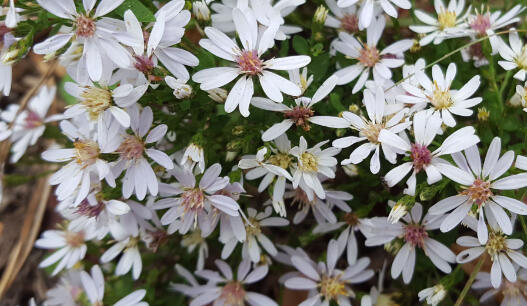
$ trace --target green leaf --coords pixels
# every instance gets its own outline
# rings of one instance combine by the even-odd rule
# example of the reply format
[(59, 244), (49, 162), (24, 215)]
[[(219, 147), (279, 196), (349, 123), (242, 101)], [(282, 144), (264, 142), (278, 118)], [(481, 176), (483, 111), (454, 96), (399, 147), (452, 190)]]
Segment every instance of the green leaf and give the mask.
[(125, 0), (121, 5), (113, 11), (122, 17), (127, 10), (131, 10), (140, 22), (154, 22), (156, 19), (153, 13), (138, 0)]
[(309, 48), (307, 40), (301, 36), (297, 35), (293, 37), (293, 49), (294, 49), (296, 53), (306, 55), (310, 54), (309, 53)]

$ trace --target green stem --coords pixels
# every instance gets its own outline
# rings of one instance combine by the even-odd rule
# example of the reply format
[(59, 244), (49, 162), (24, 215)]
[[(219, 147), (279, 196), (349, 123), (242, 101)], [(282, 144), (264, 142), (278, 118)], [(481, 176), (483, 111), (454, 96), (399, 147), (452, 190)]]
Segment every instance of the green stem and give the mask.
[(525, 219), (526, 218), (522, 215), (518, 215), (519, 218), (522, 226), (523, 232), (524, 230), (525, 235), (527, 235), (527, 225)]
[(460, 306), (464, 298), (468, 292), (476, 276), (480, 270), (485, 258), (486, 257), (482, 256), (481, 257), (476, 265), (476, 266), (470, 275), (470, 276), (461, 293), (456, 301), (455, 305), (453, 306)]

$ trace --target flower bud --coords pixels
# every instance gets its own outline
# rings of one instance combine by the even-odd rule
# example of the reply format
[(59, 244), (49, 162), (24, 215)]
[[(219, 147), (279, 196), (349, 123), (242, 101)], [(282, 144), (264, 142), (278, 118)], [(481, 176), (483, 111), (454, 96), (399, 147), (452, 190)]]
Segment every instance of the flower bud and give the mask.
[(192, 7), (193, 13), (198, 21), (201, 22), (206, 22), (210, 21), (210, 10), (205, 2), (206, 1), (200, 0), (202, 1), (194, 1)]
[(178, 99), (184, 99), (189, 97), (192, 93), (192, 88), (190, 85), (186, 84), (186, 80), (177, 79), (171, 76), (165, 76), (165, 81), (170, 88), (174, 89), (173, 95)]

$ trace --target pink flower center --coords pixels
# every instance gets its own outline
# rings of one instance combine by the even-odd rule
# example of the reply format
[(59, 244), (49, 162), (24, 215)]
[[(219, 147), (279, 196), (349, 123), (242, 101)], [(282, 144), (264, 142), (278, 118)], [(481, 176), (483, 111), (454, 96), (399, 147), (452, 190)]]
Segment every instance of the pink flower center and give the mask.
[(364, 45), (364, 47), (360, 50), (360, 54), (358, 58), (358, 61), (362, 64), (367, 67), (374, 67), (376, 63), (380, 61), (381, 57), (379, 52), (376, 48), (375, 46), (369, 47), (371, 46)]
[(82, 232), (66, 232), (66, 234), (65, 239), (68, 246), (75, 248), (82, 246), (84, 243), (84, 232), (80, 231)]
[(491, 28), (491, 24), (489, 12), (485, 14), (479, 14), (474, 18), (470, 21), (469, 26), (481, 36), (485, 36), (486, 35), (486, 31)]
[(144, 143), (141, 138), (134, 135), (127, 135), (117, 150), (123, 159), (130, 160), (135, 160), (141, 158), (143, 155), (145, 147)]
[(181, 196), (182, 202), (181, 204), (184, 208), (185, 212), (192, 211), (198, 211), (203, 210), (205, 197), (201, 189), (197, 188), (192, 188), (194, 189), (189, 189), (184, 192)]
[(490, 197), (493, 196), (490, 186), (491, 186), (490, 182), (482, 180), (483, 179), (477, 178), (471, 186), (466, 188), (461, 194), (469, 197), (472, 202), (478, 206), (478, 208), (485, 204)]
[(341, 28), (345, 31), (349, 33), (357, 33), (359, 30), (358, 23), (358, 19), (357, 15), (353, 14), (346, 14), (341, 20)]
[(246, 305), (244, 301), (246, 294), (242, 284), (237, 281), (231, 281), (223, 287), (221, 292), (220, 299), (223, 299), (225, 305), (240, 306)]
[(42, 120), (39, 115), (32, 111), (28, 111), (25, 120), (25, 128), (30, 129), (36, 128), (42, 125), (43, 124)]
[(87, 200), (83, 200), (79, 205), (77, 208), (76, 213), (77, 213), (84, 216), (91, 217), (97, 217), (104, 209), (105, 205), (101, 202), (99, 202), (95, 205), (91, 205)]
[(407, 224), (404, 228), (404, 240), (414, 246), (419, 246), (417, 247), (423, 248), (424, 243), (424, 239), (428, 237), (428, 235), (424, 227), (424, 226), (417, 224)]
[(420, 171), (431, 162), (432, 157), (431, 153), (426, 146), (418, 144), (412, 144), (411, 148), (411, 152), (410, 155), (413, 161), (413, 166), (415, 171), (418, 172)]
[(284, 112), (284, 117), (290, 119), (294, 121), (296, 125), (302, 127), (305, 131), (309, 131), (310, 129), (309, 121), (307, 119), (313, 116), (314, 112), (311, 108), (307, 108), (303, 106), (295, 106), (292, 110)]
[(134, 56), (135, 61), (134, 66), (137, 70), (142, 72), (145, 73), (152, 71), (154, 67), (154, 63), (151, 58), (145, 55), (141, 55), (143, 56)]
[(248, 75), (256, 75), (261, 73), (263, 69), (263, 63), (259, 57), (256, 50), (251, 51), (244, 51), (239, 55), (237, 56), (236, 60), (241, 71)]
[(292, 204), (298, 203), (299, 207), (302, 208), (308, 207), (314, 205), (316, 201), (316, 199), (315, 199), (312, 201), (310, 201), (307, 195), (301, 188), (297, 188), (296, 190), (295, 188), (295, 194), (293, 199)]
[(76, 22), (76, 35), (79, 37), (87, 38), (92, 37), (95, 32), (96, 28), (96, 24), (95, 20), (87, 16), (82, 16), (82, 15), (77, 17)]

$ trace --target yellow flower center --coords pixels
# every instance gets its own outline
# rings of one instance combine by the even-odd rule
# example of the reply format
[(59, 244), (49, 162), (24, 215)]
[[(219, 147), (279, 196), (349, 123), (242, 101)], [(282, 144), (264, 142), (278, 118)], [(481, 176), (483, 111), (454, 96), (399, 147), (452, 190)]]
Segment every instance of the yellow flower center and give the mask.
[(277, 153), (279, 154), (273, 154), (273, 155), (269, 157), (268, 162), (276, 166), (278, 166), (284, 169), (287, 169), (289, 166), (291, 162), (291, 157), (287, 154), (281, 153)]
[(331, 300), (337, 300), (338, 296), (348, 296), (349, 294), (347, 290), (344, 282), (340, 279), (341, 275), (331, 277), (324, 275), (318, 285), (320, 286), (320, 294), (326, 298), (324, 299)]
[(523, 46), (520, 54), (515, 57), (513, 59), (515, 63), (519, 68), (520, 69), (527, 69), (527, 53), (526, 46)]
[(261, 232), (261, 228), (259, 222), (254, 218), (249, 218), (249, 223), (246, 223), (245, 229), (246, 229), (247, 236), (256, 236), (260, 234)]
[(380, 123), (375, 123), (371, 122), (367, 124), (365, 128), (360, 131), (359, 135), (362, 137), (367, 137), (368, 141), (374, 144), (378, 144), (379, 143), (378, 138), (380, 131), (384, 128), (384, 124)]
[(318, 169), (318, 162), (316, 156), (308, 152), (303, 152), (300, 158), (300, 169), (305, 172), (316, 172)]
[(112, 93), (107, 89), (89, 86), (80, 94), (83, 99), (81, 103), (87, 109), (92, 120), (96, 120), (100, 114), (110, 107), (112, 103)]
[(443, 30), (447, 28), (451, 28), (456, 26), (456, 14), (454, 11), (442, 10), (438, 15), (438, 21), (440, 30)]
[(453, 104), (453, 100), (449, 89), (445, 90), (442, 90), (438, 85), (436, 81), (434, 81), (434, 88), (433, 92), (432, 97), (428, 97), (432, 105), (438, 110), (447, 109)]
[(489, 234), (488, 240), (486, 245), (485, 246), (486, 251), (490, 255), (491, 259), (493, 259), (495, 255), (508, 249), (506, 242), (506, 237), (502, 233), (496, 232), (492, 232), (492, 230)]
[(84, 167), (90, 166), (95, 163), (100, 153), (99, 145), (94, 141), (89, 140), (85, 141), (79, 141), (74, 142), (75, 153), (76, 157), (76, 162)]

